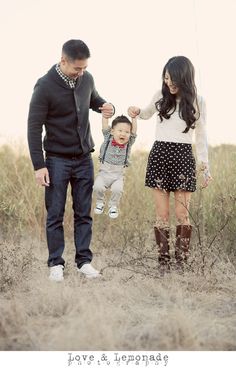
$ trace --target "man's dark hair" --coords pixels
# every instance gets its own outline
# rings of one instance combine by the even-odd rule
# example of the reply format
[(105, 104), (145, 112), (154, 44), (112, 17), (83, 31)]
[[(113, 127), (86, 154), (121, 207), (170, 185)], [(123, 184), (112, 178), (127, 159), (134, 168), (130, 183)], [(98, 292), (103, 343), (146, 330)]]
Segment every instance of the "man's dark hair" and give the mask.
[(112, 122), (112, 128), (113, 128), (119, 123), (125, 123), (129, 125), (130, 125), (131, 129), (132, 128), (132, 124), (131, 122), (126, 116), (122, 115), (121, 116), (117, 116)]
[(76, 40), (72, 39), (64, 43), (62, 49), (62, 53), (64, 53), (69, 59), (73, 61), (78, 60), (82, 60), (86, 59), (90, 57), (90, 51), (87, 45), (81, 40)]

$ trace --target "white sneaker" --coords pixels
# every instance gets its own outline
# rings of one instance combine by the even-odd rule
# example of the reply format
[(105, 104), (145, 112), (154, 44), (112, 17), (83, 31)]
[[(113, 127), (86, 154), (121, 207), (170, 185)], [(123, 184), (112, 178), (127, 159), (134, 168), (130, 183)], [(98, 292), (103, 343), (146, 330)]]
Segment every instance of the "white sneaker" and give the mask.
[(117, 218), (119, 214), (118, 209), (116, 206), (112, 206), (109, 208), (109, 212), (108, 213), (110, 218), (115, 219)]
[(64, 280), (64, 278), (63, 274), (64, 266), (62, 265), (58, 265), (50, 267), (50, 273), (49, 278), (52, 282), (53, 281), (59, 282)]
[(95, 269), (93, 267), (90, 263), (86, 263), (88, 264), (84, 264), (81, 268), (78, 268), (78, 271), (83, 274), (88, 278), (96, 278), (101, 276), (101, 274)]
[(94, 213), (100, 215), (98, 214), (102, 214), (104, 211), (104, 204), (100, 202), (101, 203), (96, 203), (96, 205), (94, 209)]

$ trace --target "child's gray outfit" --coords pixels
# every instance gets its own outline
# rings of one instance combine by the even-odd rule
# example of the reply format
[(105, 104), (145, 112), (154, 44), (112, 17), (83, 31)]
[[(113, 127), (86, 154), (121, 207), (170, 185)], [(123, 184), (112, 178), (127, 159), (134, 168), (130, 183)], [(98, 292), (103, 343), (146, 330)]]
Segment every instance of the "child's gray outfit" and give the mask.
[(104, 140), (103, 144), (101, 145), (99, 159), (101, 163), (99, 171), (94, 184), (94, 191), (96, 194), (96, 203), (104, 203), (105, 192), (109, 187), (111, 190), (111, 196), (109, 202), (109, 207), (118, 206), (123, 191), (124, 173), (124, 168), (130, 165), (129, 159), (131, 148), (136, 138), (136, 134), (131, 134), (130, 138), (127, 144), (121, 145), (114, 141), (113, 137), (111, 134), (111, 128), (107, 128), (109, 129), (103, 130)]

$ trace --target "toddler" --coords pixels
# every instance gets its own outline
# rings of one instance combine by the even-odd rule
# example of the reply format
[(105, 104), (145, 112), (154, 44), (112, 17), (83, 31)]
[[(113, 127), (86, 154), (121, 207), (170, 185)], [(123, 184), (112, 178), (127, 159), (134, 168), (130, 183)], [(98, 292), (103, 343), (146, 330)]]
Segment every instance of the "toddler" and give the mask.
[(111, 196), (108, 204), (109, 208), (108, 214), (110, 218), (114, 219), (118, 217), (119, 213), (118, 209), (119, 203), (123, 190), (124, 173), (125, 167), (129, 166), (129, 159), (131, 148), (136, 139), (137, 123), (137, 119), (132, 117), (132, 123), (126, 116), (122, 115), (117, 117), (112, 122), (111, 128), (107, 118), (102, 117), (102, 130), (104, 137), (104, 141), (101, 146), (99, 159), (100, 161), (100, 168), (94, 184), (94, 190), (96, 197), (96, 204), (93, 212), (98, 215), (103, 213), (105, 205), (104, 203), (105, 193), (107, 189), (111, 189)]

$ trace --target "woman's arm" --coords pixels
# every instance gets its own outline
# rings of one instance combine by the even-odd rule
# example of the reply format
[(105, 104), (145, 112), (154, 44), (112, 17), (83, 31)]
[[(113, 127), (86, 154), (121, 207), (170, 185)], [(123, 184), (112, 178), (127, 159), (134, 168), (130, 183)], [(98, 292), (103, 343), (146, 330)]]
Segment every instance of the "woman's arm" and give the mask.
[(139, 107), (135, 106), (130, 106), (128, 109), (128, 115), (132, 118), (136, 117), (137, 116), (141, 119), (146, 119), (144, 120), (151, 118), (157, 111), (155, 103), (161, 98), (161, 91), (157, 91), (159, 92), (156, 92), (151, 101), (144, 109), (140, 109)]
[(206, 122), (206, 106), (205, 102), (202, 97), (201, 100), (198, 102), (200, 111), (200, 116), (197, 122), (196, 123), (195, 134), (196, 152), (197, 156), (197, 160), (199, 164), (204, 164), (206, 167), (208, 164), (208, 145), (207, 141)]
[(201, 172), (202, 170), (203, 176), (203, 180), (202, 187), (207, 187), (209, 183), (212, 179), (209, 169), (208, 156), (208, 144), (207, 140), (206, 121), (206, 105), (204, 100), (201, 96), (201, 100), (199, 102), (200, 113), (200, 117), (196, 124), (195, 134), (196, 152), (197, 156), (197, 160), (200, 166), (199, 168)]

